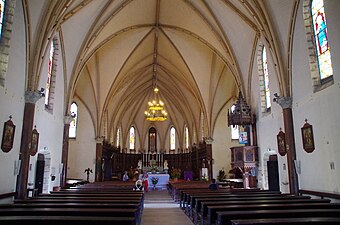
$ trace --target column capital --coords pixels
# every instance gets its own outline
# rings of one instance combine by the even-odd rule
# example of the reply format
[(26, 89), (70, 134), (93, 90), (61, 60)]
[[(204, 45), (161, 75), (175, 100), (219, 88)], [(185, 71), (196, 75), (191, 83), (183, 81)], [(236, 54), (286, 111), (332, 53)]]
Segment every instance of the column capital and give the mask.
[(275, 99), (277, 100), (275, 100), (282, 108), (283, 109), (292, 108), (292, 97), (277, 97)]
[(73, 118), (71, 115), (65, 115), (64, 118), (64, 124), (67, 124), (68, 125), (72, 122)]
[(104, 137), (96, 137), (95, 139), (97, 144), (102, 144), (104, 139)]
[(204, 140), (206, 143), (207, 144), (213, 144), (211, 143), (215, 140), (211, 137), (205, 137)]
[(41, 97), (40, 93), (35, 91), (26, 91), (25, 94), (25, 103), (30, 103), (35, 104)]

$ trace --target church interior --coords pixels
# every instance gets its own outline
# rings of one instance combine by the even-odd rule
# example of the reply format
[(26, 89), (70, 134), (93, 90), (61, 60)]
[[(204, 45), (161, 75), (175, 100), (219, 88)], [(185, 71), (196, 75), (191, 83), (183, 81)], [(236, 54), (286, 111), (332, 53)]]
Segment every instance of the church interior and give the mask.
[[(74, 182), (92, 188), (102, 185), (104, 195), (115, 181), (124, 187), (123, 175), (128, 174), (129, 184), (147, 175), (149, 188), (165, 186), (174, 196), (186, 184), (204, 188), (215, 178), (222, 188), (251, 190), (258, 196), (274, 192), (298, 196), (304, 194), (332, 198), (332, 203), (340, 201), (340, 178), (338, 173), (340, 166), (339, 140), (340, 128), (340, 74), (340, 27), (336, 25), (339, 20), (340, 1), (328, 0), (70, 0), (0, 0), (0, 118), (3, 124), (0, 157), (0, 206), (14, 200), (25, 201), (38, 195), (47, 195), (70, 187)], [(192, 212), (194, 203), (189, 204), (186, 214), (196, 223), (198, 218)], [(218, 224), (222, 224), (223, 215), (218, 214)], [(131, 224), (140, 224), (142, 220), (138, 217)], [(335, 206), (329, 212), (340, 210)], [(83, 219), (82, 224), (91, 223)]]

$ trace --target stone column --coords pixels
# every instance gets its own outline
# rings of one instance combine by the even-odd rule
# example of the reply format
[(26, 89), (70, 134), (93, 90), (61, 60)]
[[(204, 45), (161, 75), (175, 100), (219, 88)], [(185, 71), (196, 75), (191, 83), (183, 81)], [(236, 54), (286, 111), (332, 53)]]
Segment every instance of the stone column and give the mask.
[(295, 169), (294, 162), (296, 159), (295, 141), (294, 136), (294, 126), (293, 122), (292, 105), (292, 98), (290, 97), (277, 97), (276, 100), (278, 104), (282, 107), (283, 111), (284, 126), (285, 132), (286, 149), (287, 153), (287, 157), (288, 171), (289, 181), (290, 193), (293, 194), (298, 195), (299, 186), (298, 185), (298, 177)]
[(28, 91), (25, 94), (25, 105), (24, 109), (23, 122), (21, 138), (20, 151), (19, 160), (21, 160), (21, 164), (19, 173), (17, 178), (17, 182), (16, 189), (17, 194), (16, 199), (27, 199), (27, 187), (29, 167), (30, 153), (29, 145), (30, 145), (34, 120), (35, 107), (35, 103), (39, 100), (41, 96), (38, 92)]
[(206, 146), (206, 150), (207, 156), (206, 161), (207, 159), (207, 164), (209, 180), (211, 180), (213, 178), (212, 165), (212, 143), (214, 140), (214, 139), (210, 137), (206, 137), (208, 138), (205, 138)]
[(68, 158), (69, 140), (69, 130), (70, 124), (74, 118), (69, 115), (65, 115), (67, 116), (64, 116), (64, 123), (63, 140), (62, 151), (61, 164), (63, 165), (62, 169), (61, 180), (61, 187), (63, 187), (63, 189), (66, 185), (67, 174)]
[(103, 142), (103, 138), (99, 137), (97, 137), (96, 140), (96, 158), (95, 175), (95, 181), (98, 182), (102, 181), (102, 158)]

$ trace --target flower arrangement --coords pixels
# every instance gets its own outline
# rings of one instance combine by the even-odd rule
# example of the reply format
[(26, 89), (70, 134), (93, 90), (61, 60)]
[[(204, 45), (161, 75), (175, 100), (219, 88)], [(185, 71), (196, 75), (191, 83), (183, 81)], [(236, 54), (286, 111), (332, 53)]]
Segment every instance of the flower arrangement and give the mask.
[(170, 172), (171, 177), (174, 178), (180, 178), (181, 176), (181, 169), (177, 168), (172, 168), (172, 170)]
[(205, 174), (203, 174), (201, 178), (202, 181), (208, 181), (209, 180), (207, 175)]
[(152, 165), (154, 166), (151, 166), (151, 171), (154, 173), (158, 172), (158, 167), (156, 165)]
[(159, 178), (157, 177), (152, 177), (151, 180), (153, 185), (156, 185), (158, 182)]

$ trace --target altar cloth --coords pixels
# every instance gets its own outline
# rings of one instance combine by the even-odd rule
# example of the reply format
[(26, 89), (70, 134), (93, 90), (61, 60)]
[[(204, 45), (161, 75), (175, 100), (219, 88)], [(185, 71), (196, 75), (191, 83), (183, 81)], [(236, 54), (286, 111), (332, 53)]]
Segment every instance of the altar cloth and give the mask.
[(152, 187), (153, 186), (152, 182), (152, 178), (154, 177), (158, 178), (158, 183), (157, 181), (156, 187), (159, 186), (166, 186), (168, 184), (170, 176), (168, 175), (170, 174), (160, 174), (154, 173), (156, 174), (151, 173), (149, 174), (148, 172), (148, 179), (149, 187)]

